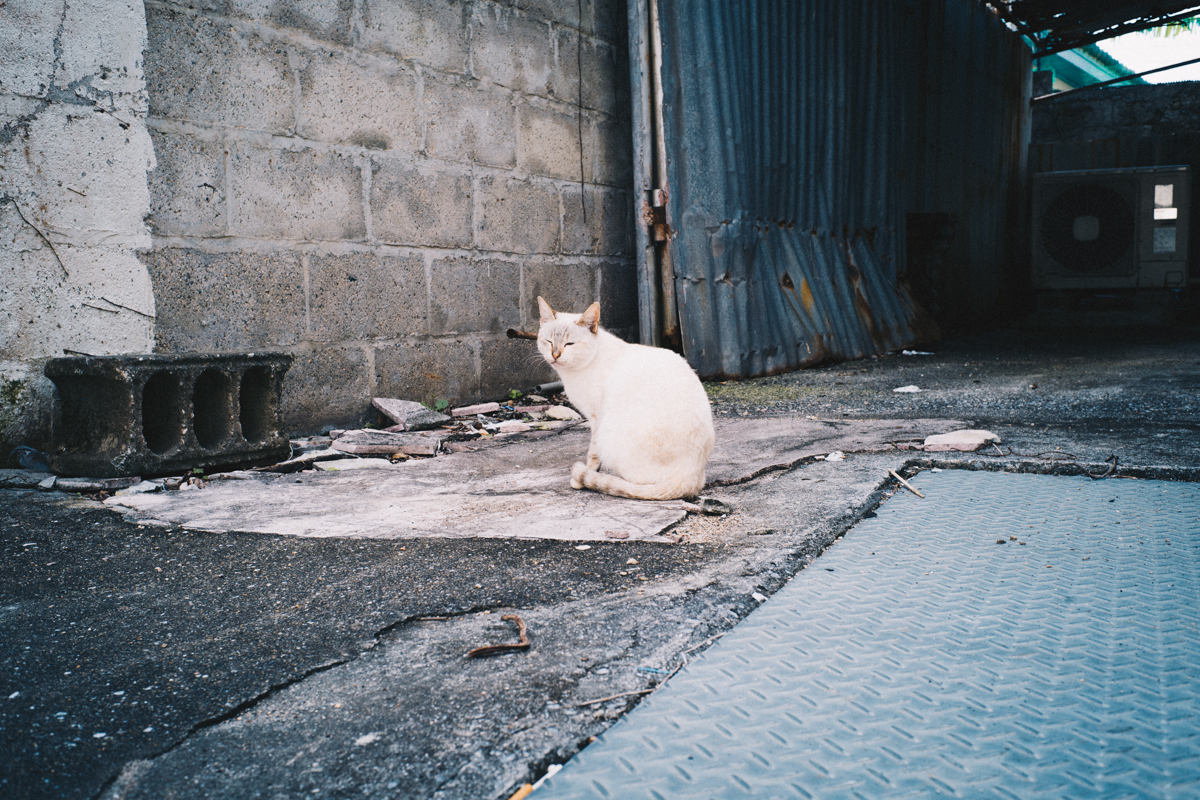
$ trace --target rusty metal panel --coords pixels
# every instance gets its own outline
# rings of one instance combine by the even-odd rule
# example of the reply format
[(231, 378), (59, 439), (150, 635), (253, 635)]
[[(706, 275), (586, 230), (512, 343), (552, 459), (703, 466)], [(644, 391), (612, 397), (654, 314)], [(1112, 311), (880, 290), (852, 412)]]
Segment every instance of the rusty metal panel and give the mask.
[[(913, 30), (923, 24), (940, 24), (939, 41), (950, 42), (960, 20), (985, 13), (974, 0), (909, 0), (890, 4), (863, 0), (676, 0), (660, 3), (662, 151), (665, 155), (660, 186), (667, 202), (663, 224), (674, 292), (684, 355), (703, 377), (745, 377), (791, 370), (828, 359), (853, 358), (902, 347), (915, 341), (925, 319), (904, 281), (905, 213), (915, 204), (962, 203), (961, 191), (978, 193), (987, 209), (1019, 199), (1019, 186), (997, 186), (984, 179), (995, 159), (977, 166), (970, 158), (932, 159), (937, 174), (914, 183), (913, 102), (917, 91), (951, 92), (930, 80), (917, 89), (917, 67), (932, 63), (930, 54), (914, 55)], [(967, 130), (949, 97), (939, 99), (938, 141), (947, 141), (978, 136), (1003, 144), (1009, 128), (1000, 115), (1013, 112), (1027, 140), (1027, 111), (1005, 104), (990, 110), (982, 99)], [(980, 29), (982, 52), (959, 47), (938, 65), (952, 72), (959, 62), (981, 64), (996, 54), (1011, 61), (1018, 39), (992, 16)], [(999, 228), (1006, 216), (988, 213), (980, 224), (980, 248), (1008, 234)], [(1019, 176), (1026, 150), (1023, 145), (997, 155), (1008, 174)], [(1019, 96), (1023, 79), (1003, 72), (1007, 92)]]

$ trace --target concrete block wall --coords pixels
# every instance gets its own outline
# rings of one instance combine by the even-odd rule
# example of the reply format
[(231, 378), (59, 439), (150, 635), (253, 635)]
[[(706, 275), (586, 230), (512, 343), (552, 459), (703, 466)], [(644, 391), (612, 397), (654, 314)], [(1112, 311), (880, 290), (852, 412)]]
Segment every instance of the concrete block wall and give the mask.
[(0, 3), (0, 468), (17, 444), (45, 448), (50, 438), (54, 392), (42, 369), (50, 358), (70, 353), (100, 355), (149, 352), (152, 348), (155, 307), (150, 276), (136, 252), (151, 245), (144, 219), (150, 208), (146, 177), (155, 160), (145, 120), (147, 105), (142, 65), (147, 32), (141, 0), (8, 0)]
[(143, 254), (157, 301), (156, 346), (162, 352), (281, 349), (296, 356), (283, 390), (284, 423), (295, 433), (366, 422), (372, 395), (468, 403), (553, 378), (529, 341), (507, 339), (506, 328), (536, 329), (538, 293), (567, 310), (601, 300), (603, 325), (636, 340), (637, 294), (632, 245), (631, 146), (624, 2), (617, 0), (307, 0), (284, 4), (247, 0), (146, 1), (148, 40), (145, 62), (149, 130), (158, 164), (149, 175), (152, 248)]

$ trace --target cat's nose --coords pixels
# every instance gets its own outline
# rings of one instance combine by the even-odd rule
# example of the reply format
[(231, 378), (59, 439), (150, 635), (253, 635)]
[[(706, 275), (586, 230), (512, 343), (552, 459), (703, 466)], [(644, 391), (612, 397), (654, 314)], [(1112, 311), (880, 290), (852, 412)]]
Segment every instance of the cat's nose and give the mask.
[(561, 348), (551, 347), (552, 360), (557, 361), (563, 351)]

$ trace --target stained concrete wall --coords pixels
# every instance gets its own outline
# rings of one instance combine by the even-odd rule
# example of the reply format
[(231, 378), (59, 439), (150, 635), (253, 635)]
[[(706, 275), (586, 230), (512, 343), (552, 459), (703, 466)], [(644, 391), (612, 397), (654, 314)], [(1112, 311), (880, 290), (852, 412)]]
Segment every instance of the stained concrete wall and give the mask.
[(537, 327), (536, 295), (571, 310), (601, 300), (605, 325), (636, 339), (636, 280), (632, 255), (631, 151), (624, 16), (622, 0), (313, 0), (284, 4), (255, 0), (204, 0), (182, 3), (147, 0), (149, 129), (158, 163), (149, 176), (153, 248), (143, 255), (157, 299), (156, 347), (165, 352), (278, 349), (296, 354), (283, 399), (286, 424), (294, 433), (365, 421), (372, 395), (466, 403), (552, 378), (529, 341), (507, 339), (505, 329)]
[(142, 64), (146, 30), (142, 0), (5, 0), (0, 9), (0, 463), (16, 444), (44, 445), (49, 434), (52, 388), (41, 372), (46, 359), (67, 352), (98, 354), (147, 352), (152, 348), (155, 304), (149, 273), (135, 252), (151, 244), (144, 218), (151, 208), (146, 176), (155, 161), (145, 120), (147, 104)]

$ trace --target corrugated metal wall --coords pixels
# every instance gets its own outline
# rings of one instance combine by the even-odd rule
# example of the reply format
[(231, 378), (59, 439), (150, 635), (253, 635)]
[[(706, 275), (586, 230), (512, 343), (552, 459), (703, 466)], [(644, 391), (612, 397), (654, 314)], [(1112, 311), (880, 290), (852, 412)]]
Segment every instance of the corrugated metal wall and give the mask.
[[(1019, 174), (1025, 145), (1004, 149), (1015, 115), (1018, 130), (1028, 130), (1026, 104), (1012, 102), (1027, 84), (1014, 70), (1023, 62), (1014, 36), (969, 0), (881, 3), (870, 0), (674, 0), (661, 4), (662, 92), (670, 255), (684, 354), (704, 377), (741, 377), (785, 371), (830, 358), (851, 358), (898, 348), (914, 341), (921, 318), (903, 280), (906, 211), (913, 207), (966, 209), (981, 246), (1005, 253), (999, 222), (1021, 194), (1009, 178)], [(997, 257), (971, 265), (987, 280), (972, 304), (995, 296)], [(964, 126), (962, 96), (956, 104), (946, 93), (977, 92), (979, 101), (966, 104), (977, 117)], [(982, 84), (992, 58), (1005, 62), (992, 70), (997, 81), (1011, 81), (1004, 92)], [(948, 57), (931, 52), (968, 33)], [(939, 26), (936, 35), (912, 33), (929, 25)], [(919, 109), (913, 106), (925, 94), (936, 98)], [(972, 151), (972, 136), (983, 146)]]
[(917, 297), (936, 309), (940, 324), (964, 328), (1007, 307), (1011, 292), (1021, 291), (1028, 264), (1026, 165), (1031, 116), (1029, 106), (1032, 70), (1029, 48), (992, 13), (973, 0), (905, 0), (899, 4), (900, 38), (904, 42), (901, 90), (905, 146), (903, 170), (904, 204), (908, 213), (949, 215), (950, 225), (938, 275), (933, 276), (936, 298)]

